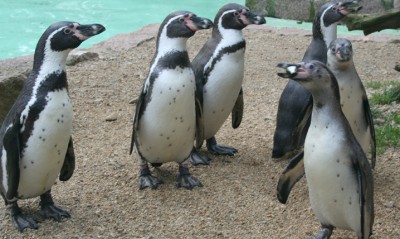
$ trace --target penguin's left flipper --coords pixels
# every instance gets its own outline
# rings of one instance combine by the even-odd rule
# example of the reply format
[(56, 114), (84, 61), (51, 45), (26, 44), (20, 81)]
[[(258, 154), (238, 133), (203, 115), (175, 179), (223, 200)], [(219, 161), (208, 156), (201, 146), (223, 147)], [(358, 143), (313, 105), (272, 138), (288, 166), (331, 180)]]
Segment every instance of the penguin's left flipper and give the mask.
[[(1, 193), (5, 196), (6, 200), (12, 200), (18, 196), (18, 190), (20, 174), (20, 169), (19, 165), (20, 159), (20, 133), (21, 125), (18, 120), (14, 120), (16, 121), (7, 128), (4, 134), (3, 141), (3, 151), (0, 155), (1, 158), (6, 158), (5, 168), (6, 174), (2, 176), (7, 179), (7, 191)], [(2, 155), (3, 152), (6, 155)]]
[(277, 197), (279, 201), (280, 202), (284, 204), (287, 202), (290, 192), (294, 185), (303, 177), (305, 173), (304, 164), (304, 151), (302, 151), (299, 153), (291, 159), (289, 163), (285, 169), (282, 173), (279, 179), (277, 189)]
[(361, 232), (362, 234), (360, 238), (368, 238), (372, 233), (372, 227), (374, 220), (374, 210), (373, 187), (373, 179), (372, 170), (370, 165), (363, 152), (356, 155), (352, 155), (351, 158), (353, 170), (357, 179), (359, 196), (360, 207), (361, 215), (360, 219), (361, 223)]
[(196, 117), (196, 149), (197, 149), (201, 148), (204, 140), (204, 119), (202, 107), (202, 104), (198, 98), (195, 99)]
[(241, 123), (242, 120), (244, 107), (243, 92), (242, 88), (241, 87), (239, 94), (232, 111), (231, 113), (232, 121), (232, 127), (235, 129), (239, 127)]
[(75, 156), (74, 152), (72, 136), (70, 138), (66, 154), (64, 162), (62, 167), (60, 173), (59, 177), (60, 181), (66, 181), (70, 179), (73, 174), (75, 167)]
[(136, 137), (136, 132), (139, 126), (139, 118), (143, 111), (142, 107), (146, 93), (144, 89), (143, 89), (137, 100), (135, 114), (133, 120), (133, 124), (131, 141), (130, 150), (130, 156), (132, 153)]
[(365, 97), (363, 100), (363, 105), (365, 116), (365, 118), (369, 127), (371, 138), (371, 166), (373, 170), (375, 168), (376, 160), (376, 142), (375, 131), (374, 126), (373, 119), (370, 107), (369, 102), (366, 96)]

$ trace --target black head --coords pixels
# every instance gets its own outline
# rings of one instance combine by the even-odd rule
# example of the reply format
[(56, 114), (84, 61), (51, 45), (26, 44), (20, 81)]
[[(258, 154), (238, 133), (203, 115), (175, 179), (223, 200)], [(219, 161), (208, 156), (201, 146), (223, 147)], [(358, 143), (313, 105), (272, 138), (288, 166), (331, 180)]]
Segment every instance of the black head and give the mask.
[(341, 62), (347, 62), (351, 60), (353, 55), (352, 45), (350, 41), (346, 39), (342, 38), (339, 38), (331, 42), (328, 48), (328, 65), (330, 61)]
[(49, 26), (40, 39), (39, 44), (46, 41), (50, 41), (50, 50), (55, 51), (62, 51), (76, 48), (84, 41), (95, 35), (99, 34), (105, 30), (105, 27), (99, 24), (84, 25), (74, 22), (58, 22)]
[(338, 1), (331, 1), (321, 6), (317, 14), (316, 19), (320, 21), (321, 27), (328, 27), (332, 24), (336, 23), (340, 21), (347, 15), (350, 13), (353, 13), (359, 11), (362, 7), (358, 5), (358, 1), (348, 1), (344, 2)]
[(159, 37), (166, 27), (166, 34), (168, 38), (189, 38), (194, 35), (197, 30), (205, 29), (209, 29), (213, 26), (212, 21), (206, 18), (198, 17), (194, 13), (187, 11), (177, 11), (170, 14), (165, 18), (160, 27), (159, 33)]
[(223, 6), (218, 12), (215, 18), (214, 23), (218, 28), (223, 27), (221, 28), (228, 29), (233, 29), (240, 30), (244, 28), (248, 25), (253, 24), (261, 25), (267, 23), (264, 17), (253, 13), (246, 7), (239, 4), (231, 3)]
[(35, 52), (34, 59), (34, 69), (39, 69), (38, 67), (42, 64), (44, 57), (49, 54), (62, 52), (63, 58), (67, 57), (69, 51), (77, 47), (84, 41), (91, 37), (101, 33), (101, 32), (105, 31), (105, 27), (99, 24), (82, 25), (78, 23), (74, 22), (68, 22), (64, 21), (55, 23), (49, 26), (42, 35), (38, 42)]

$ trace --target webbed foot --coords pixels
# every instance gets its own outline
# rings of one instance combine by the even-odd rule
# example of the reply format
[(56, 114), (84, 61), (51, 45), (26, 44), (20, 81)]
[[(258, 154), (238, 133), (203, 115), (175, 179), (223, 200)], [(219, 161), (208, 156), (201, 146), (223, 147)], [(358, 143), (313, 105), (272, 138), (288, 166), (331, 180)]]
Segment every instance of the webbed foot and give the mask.
[(179, 164), (179, 172), (177, 176), (176, 187), (183, 187), (190, 190), (197, 186), (197, 187), (201, 187), (203, 186), (201, 182), (196, 178), (191, 175), (188, 167), (182, 164)]
[(207, 139), (206, 144), (208, 150), (212, 153), (218, 155), (225, 155), (234, 156), (234, 154), (238, 152), (238, 150), (232, 147), (225, 146), (219, 145), (217, 143), (215, 137), (211, 137), (213, 138)]
[(59, 222), (63, 219), (61, 218), (68, 218), (72, 216), (65, 210), (55, 205), (51, 196), (50, 191), (48, 191), (40, 196), (41, 200), (39, 204), (41, 206), (41, 210), (40, 213), (42, 217), (46, 219), (51, 218)]
[(21, 210), (18, 205), (17, 202), (15, 202), (8, 205), (8, 210), (10, 214), (11, 218), (13, 224), (19, 232), (21, 232), (25, 229), (27, 228), (30, 229), (35, 229), (35, 230), (39, 228), (37, 222), (33, 218), (22, 214)]
[(152, 189), (157, 189), (158, 185), (162, 183), (163, 182), (157, 179), (157, 178), (152, 176), (149, 168), (147, 164), (141, 166), (139, 180), (139, 189), (142, 190), (148, 187)]
[(319, 232), (315, 237), (315, 239), (328, 239), (330, 238), (332, 234), (333, 228), (332, 226), (325, 226), (323, 225), (320, 230)]
[(209, 161), (212, 159), (208, 157), (207, 156), (202, 154), (195, 148), (193, 148), (189, 159), (193, 166), (194, 165), (198, 165), (200, 164), (205, 165), (209, 165)]

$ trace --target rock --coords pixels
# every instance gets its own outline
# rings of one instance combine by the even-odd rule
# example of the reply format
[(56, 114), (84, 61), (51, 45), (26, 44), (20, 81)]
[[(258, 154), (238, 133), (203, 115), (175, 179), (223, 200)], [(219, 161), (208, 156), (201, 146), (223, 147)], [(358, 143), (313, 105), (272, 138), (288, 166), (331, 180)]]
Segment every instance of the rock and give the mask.
[(388, 202), (387, 202), (383, 205), (387, 208), (394, 208), (395, 206), (395, 205), (394, 201), (390, 201)]
[(395, 70), (400, 72), (400, 64), (396, 64), (398, 65), (395, 65), (394, 70), (395, 68)]
[(68, 66), (72, 66), (77, 64), (78, 63), (85, 61), (92, 60), (100, 58), (99, 57), (98, 53), (86, 51), (84, 50), (78, 50), (71, 52), (68, 57), (66, 63)]
[(114, 113), (111, 114), (105, 118), (105, 121), (109, 122), (114, 121), (118, 120), (117, 119), (117, 115)]
[[(289, 19), (305, 21), (313, 21), (314, 17), (320, 6), (321, 6), (327, 2), (327, 0), (299, 0), (295, 1), (289, 0), (246, 0), (244, 4), (253, 11), (263, 14), (269, 17), (273, 17), (285, 19)], [(380, 0), (372, 0), (368, 1), (363, 1), (359, 4), (363, 6), (362, 13), (377, 13), (385, 11), (386, 8), (391, 8), (392, 6), (384, 1)]]
[(28, 70), (27, 70), (17, 75), (6, 77), (0, 79), (0, 125), (1, 125), (6, 115), (14, 103), (20, 92), (23, 86), (24, 82), (28, 76), (30, 71)]

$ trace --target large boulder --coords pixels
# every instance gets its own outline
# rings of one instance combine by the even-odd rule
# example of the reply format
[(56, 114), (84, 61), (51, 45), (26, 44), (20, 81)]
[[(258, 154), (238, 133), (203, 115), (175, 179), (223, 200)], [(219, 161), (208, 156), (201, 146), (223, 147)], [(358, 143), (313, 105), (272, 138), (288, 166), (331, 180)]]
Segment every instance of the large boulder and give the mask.
[[(253, 11), (261, 13), (265, 15), (265, 16), (278, 18), (305, 21), (313, 21), (316, 13), (320, 6), (327, 2), (327, 0), (299, 0), (295, 1), (291, 0), (246, 0), (246, 6), (250, 8)], [(360, 3), (363, 7), (360, 13), (375, 13), (382, 12), (386, 9), (393, 8), (394, 4), (399, 4), (393, 2), (399, 0), (370, 0), (368, 1), (363, 1)]]

